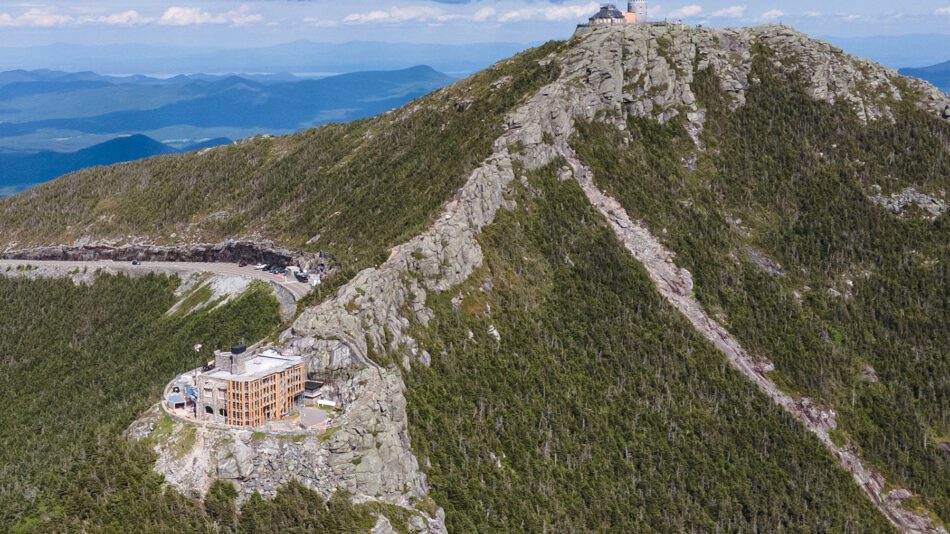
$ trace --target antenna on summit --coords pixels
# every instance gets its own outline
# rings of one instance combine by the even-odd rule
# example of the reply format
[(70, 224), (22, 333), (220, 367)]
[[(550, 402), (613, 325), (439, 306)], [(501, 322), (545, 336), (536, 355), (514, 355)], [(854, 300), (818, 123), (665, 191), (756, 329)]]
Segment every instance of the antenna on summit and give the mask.
[(646, 23), (648, 20), (648, 9), (647, 0), (630, 0), (628, 3), (628, 14), (633, 14), (633, 23)]

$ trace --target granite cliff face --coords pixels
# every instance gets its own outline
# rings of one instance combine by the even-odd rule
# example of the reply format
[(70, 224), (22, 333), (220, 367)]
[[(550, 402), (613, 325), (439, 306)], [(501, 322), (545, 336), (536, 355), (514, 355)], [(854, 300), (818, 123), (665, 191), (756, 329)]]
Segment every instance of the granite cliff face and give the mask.
[[(766, 377), (760, 362), (750, 363), (744, 350), (688, 296), (692, 287), (691, 274), (675, 266), (673, 255), (661, 247), (648, 229), (635, 225), (617, 203), (597, 190), (569, 145), (577, 120), (603, 121), (624, 130), (629, 115), (665, 123), (681, 117), (699, 151), (706, 115), (691, 86), (697, 73), (712, 68), (736, 110), (745, 105), (747, 89), (759, 82), (751, 75), (753, 57), (765, 54), (777, 69), (799, 73), (813, 99), (833, 104), (844, 101), (863, 122), (893, 120), (893, 107), (909, 97), (938, 120), (950, 120), (950, 99), (924, 82), (902, 78), (896, 72), (850, 56), (830, 45), (809, 39), (781, 25), (732, 30), (669, 25), (580, 30), (567, 49), (540, 60), (560, 64), (560, 78), (531, 96), (506, 119), (506, 133), (495, 141), (494, 153), (478, 167), (426, 232), (393, 249), (385, 263), (357, 274), (330, 299), (305, 311), (279, 341), (285, 350), (307, 358), (309, 371), (343, 374), (346, 412), (326, 439), (310, 436), (298, 441), (269, 436), (256, 442), (249, 433), (199, 428), (195, 446), (183, 457), (172, 447), (159, 447), (159, 469), (174, 486), (189, 494), (201, 494), (215, 477), (234, 481), (246, 495), (257, 490), (267, 495), (292, 478), (325, 494), (339, 488), (351, 491), (357, 500), (381, 500), (418, 511), (417, 531), (445, 531), (443, 512), (428, 514), (414, 507), (428, 496), (427, 481), (414, 455), (407, 421), (402, 370), (427, 363), (434, 356), (421, 351), (409, 332), (414, 324), (425, 326), (433, 315), (426, 302), (430, 294), (446, 292), (465, 281), (483, 264), (483, 254), (476, 237), (502, 210), (514, 207), (507, 194), (522, 169), (536, 169), (562, 158), (570, 164), (562, 170), (562, 179), (577, 179), (633, 254), (654, 276), (658, 289), (708, 337), (725, 339), (722, 349), (737, 368), (823, 440), (828, 449), (866, 490), (877, 506), (901, 530), (909, 532), (945, 532), (926, 517), (900, 509), (900, 501), (885, 493), (886, 481), (863, 464), (857, 453), (831, 444), (827, 431), (834, 426), (834, 416), (784, 394)], [(461, 97), (455, 109), (465, 114), (469, 101)]]

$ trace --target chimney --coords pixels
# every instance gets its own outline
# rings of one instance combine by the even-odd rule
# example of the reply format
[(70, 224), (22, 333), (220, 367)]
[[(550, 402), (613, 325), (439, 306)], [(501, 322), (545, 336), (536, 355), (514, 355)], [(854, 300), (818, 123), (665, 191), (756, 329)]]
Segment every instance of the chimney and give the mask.
[(254, 356), (254, 353), (247, 351), (245, 347), (241, 344), (232, 348), (232, 352), (215, 351), (215, 368), (225, 370), (229, 373), (237, 375), (245, 373), (245, 363)]

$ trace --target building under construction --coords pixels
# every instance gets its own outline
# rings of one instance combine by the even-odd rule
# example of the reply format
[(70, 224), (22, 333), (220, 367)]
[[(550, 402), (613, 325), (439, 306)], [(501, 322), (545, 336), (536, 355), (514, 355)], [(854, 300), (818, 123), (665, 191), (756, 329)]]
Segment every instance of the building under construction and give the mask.
[(196, 415), (199, 420), (216, 422), (243, 427), (258, 427), (270, 420), (282, 418), (294, 410), (298, 397), (304, 392), (306, 376), (304, 363), (301, 358), (284, 356), (274, 349), (255, 352), (245, 350), (243, 346), (237, 346), (230, 352), (215, 352), (215, 362), (195, 379), (195, 405)]

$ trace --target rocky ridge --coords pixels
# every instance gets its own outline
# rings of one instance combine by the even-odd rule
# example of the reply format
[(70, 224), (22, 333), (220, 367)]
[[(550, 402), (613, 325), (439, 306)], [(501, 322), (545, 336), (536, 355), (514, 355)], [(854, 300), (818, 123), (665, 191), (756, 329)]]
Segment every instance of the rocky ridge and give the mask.
[(901, 76), (895, 71), (863, 59), (848, 55), (833, 45), (812, 39), (785, 26), (775, 25), (736, 29), (711, 29), (673, 24), (669, 25), (628, 27), (624, 30), (622, 67), (626, 78), (622, 96), (626, 112), (631, 116), (653, 118), (663, 123), (685, 113), (690, 134), (697, 143), (705, 116), (690, 87), (696, 72), (712, 68), (720, 78), (721, 89), (731, 97), (736, 108), (744, 104), (746, 89), (757, 80), (750, 80), (753, 56), (765, 47), (769, 52), (776, 68), (799, 74), (806, 83), (808, 92), (815, 99), (833, 104), (840, 100), (848, 103), (863, 121), (893, 118), (891, 106), (904, 98), (900, 87), (909, 86), (919, 93), (920, 107), (945, 120), (950, 120), (950, 98), (926, 82)]
[[(388, 260), (378, 267), (360, 272), (331, 299), (304, 312), (282, 340), (285, 349), (308, 359), (308, 370), (336, 369), (349, 372), (347, 413), (327, 440), (307, 438), (296, 444), (268, 436), (257, 443), (240, 435), (203, 437), (204, 443), (216, 442), (184, 460), (200, 477), (175, 479), (185, 465), (174, 463), (165, 449), (158, 467), (183, 492), (200, 493), (213, 476), (233, 480), (245, 495), (251, 491), (269, 491), (292, 477), (325, 494), (338, 487), (352, 491), (358, 500), (377, 499), (409, 507), (429, 491), (412, 449), (406, 422), (404, 386), (398, 366), (377, 363), (395, 359), (405, 368), (425, 364), (432, 355), (421, 353), (408, 332), (413, 323), (425, 325), (432, 316), (425, 299), (430, 292), (444, 292), (466, 280), (484, 261), (477, 237), (499, 210), (512, 207), (505, 194), (517, 175), (518, 163), (533, 170), (563, 157), (574, 167), (564, 176), (577, 178), (594, 203), (600, 207), (568, 145), (576, 119), (604, 120), (624, 129), (625, 114), (665, 122), (684, 114), (697, 147), (705, 116), (690, 87), (695, 71), (712, 68), (737, 107), (744, 104), (746, 89), (757, 81), (749, 78), (752, 57), (760, 43), (771, 50), (779, 68), (802, 69), (812, 97), (829, 102), (845, 100), (863, 120), (889, 119), (888, 99), (879, 99), (879, 93), (899, 100), (901, 80), (892, 71), (846, 56), (832, 46), (809, 40), (781, 25), (739, 30), (700, 29), (672, 25), (583, 30), (565, 53), (542, 60), (560, 62), (562, 75), (507, 118), (507, 132), (495, 142), (495, 152), (476, 169), (433, 226), (415, 239), (394, 248)], [(803, 419), (828, 446), (827, 430), (834, 425), (833, 415), (776, 391), (772, 398)], [(664, 296), (689, 294), (690, 274), (674, 267), (670, 254), (654, 247), (650, 256), (637, 255), (638, 259), (655, 258), (670, 270), (667, 279), (655, 280)], [(920, 518), (891, 505), (877, 491), (869, 494), (882, 511), (902, 530), (940, 532)], [(948, 98), (922, 86), (922, 106), (942, 116)], [(419, 530), (439, 532), (445, 529), (441, 511), (432, 517), (420, 512)], [(848, 471), (866, 473), (856, 456), (829, 447)], [(615, 228), (632, 229), (627, 214), (608, 209), (604, 214)], [(772, 396), (763, 380), (759, 364), (746, 374)], [(710, 327), (713, 334), (729, 336), (722, 328)], [(871, 473), (858, 481), (881, 481)]]
[(147, 261), (202, 262), (208, 263), (217, 262), (239, 263), (237, 262), (295, 265), (305, 269), (329, 268), (332, 264), (332, 257), (324, 253), (315, 253), (295, 251), (266, 242), (237, 241), (231, 240), (215, 244), (197, 244), (174, 246), (157, 245), (142, 243), (117, 246), (111, 243), (100, 243), (89, 240), (80, 240), (70, 246), (61, 245), (21, 249), (16, 247), (16, 243), (8, 245), (0, 253), (0, 259), (40, 260), (45, 261), (97, 261), (101, 260), (130, 261), (134, 260)]
[[(922, 193), (917, 191), (913, 188), (906, 189), (898, 193), (894, 193), (888, 196), (882, 195), (879, 186), (873, 187), (875, 194), (869, 198), (874, 202), (893, 212), (901, 214), (908, 206), (916, 206), (920, 209), (928, 213), (931, 219), (935, 219), (947, 211), (948, 207), (947, 203), (944, 199)], [(938, 192), (942, 198), (947, 194), (943, 191)]]

